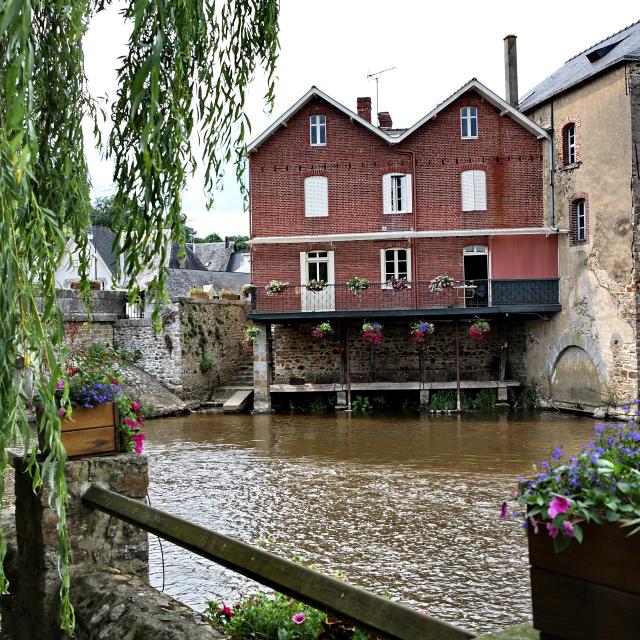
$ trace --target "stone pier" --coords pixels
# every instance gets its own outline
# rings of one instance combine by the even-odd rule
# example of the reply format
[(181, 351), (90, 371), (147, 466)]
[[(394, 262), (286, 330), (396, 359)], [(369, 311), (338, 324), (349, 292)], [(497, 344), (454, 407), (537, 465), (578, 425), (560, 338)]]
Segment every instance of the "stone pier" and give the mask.
[(271, 357), (271, 337), (270, 335), (271, 327), (270, 323), (255, 323), (260, 328), (260, 332), (254, 341), (253, 352), (254, 361), (253, 365), (254, 373), (254, 406), (252, 414), (272, 413), (270, 388), (271, 382), (271, 369), (270, 365)]

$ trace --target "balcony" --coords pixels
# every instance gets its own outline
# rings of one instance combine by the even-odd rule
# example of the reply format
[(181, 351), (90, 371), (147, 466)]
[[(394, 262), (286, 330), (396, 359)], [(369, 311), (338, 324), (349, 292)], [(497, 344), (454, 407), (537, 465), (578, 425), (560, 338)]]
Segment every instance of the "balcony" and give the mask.
[(392, 316), (408, 316), (473, 317), (481, 314), (485, 316), (501, 314), (546, 314), (560, 311), (558, 278), (542, 278), (538, 279), (500, 279), (456, 281), (452, 287), (435, 292), (430, 281), (412, 282), (410, 288), (398, 291), (390, 288), (383, 283), (370, 283), (369, 288), (357, 295), (345, 284), (327, 285), (322, 291), (313, 291), (302, 285), (293, 285), (275, 294), (269, 295), (263, 286), (253, 290), (251, 311), (249, 317), (255, 320), (269, 320), (273, 321), (325, 317), (343, 318), (360, 317), (374, 313), (379, 317)]

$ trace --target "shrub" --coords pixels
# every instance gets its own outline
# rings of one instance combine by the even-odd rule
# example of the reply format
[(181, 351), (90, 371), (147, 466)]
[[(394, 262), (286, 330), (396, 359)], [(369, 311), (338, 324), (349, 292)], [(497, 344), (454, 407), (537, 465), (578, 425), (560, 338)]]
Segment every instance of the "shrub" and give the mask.
[(497, 400), (497, 395), (495, 389), (481, 389), (476, 395), (473, 401), (473, 408), (478, 409), (487, 409), (494, 408), (496, 404)]
[(439, 411), (448, 411), (456, 409), (457, 400), (456, 391), (451, 390), (436, 391), (432, 396), (429, 409)]
[(371, 411), (372, 407), (372, 404), (369, 398), (365, 396), (356, 396), (352, 401), (352, 411), (359, 412), (364, 412)]
[(200, 369), (201, 373), (205, 374), (215, 366), (216, 362), (215, 358), (205, 353), (203, 353), (200, 360)]

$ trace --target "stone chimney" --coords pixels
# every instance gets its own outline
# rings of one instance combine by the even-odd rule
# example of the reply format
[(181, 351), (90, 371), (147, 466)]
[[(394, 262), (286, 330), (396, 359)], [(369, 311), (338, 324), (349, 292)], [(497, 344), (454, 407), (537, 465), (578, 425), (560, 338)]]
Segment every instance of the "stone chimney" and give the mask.
[(388, 128), (388, 129), (392, 128), (392, 119), (389, 112), (378, 112), (378, 123), (380, 128)]
[(365, 120), (370, 123), (371, 122), (372, 102), (370, 97), (357, 97), (357, 112), (359, 116)]
[(517, 47), (515, 35), (507, 35), (504, 39), (505, 82), (505, 97), (507, 102), (516, 109), (518, 106), (518, 84), (517, 61)]

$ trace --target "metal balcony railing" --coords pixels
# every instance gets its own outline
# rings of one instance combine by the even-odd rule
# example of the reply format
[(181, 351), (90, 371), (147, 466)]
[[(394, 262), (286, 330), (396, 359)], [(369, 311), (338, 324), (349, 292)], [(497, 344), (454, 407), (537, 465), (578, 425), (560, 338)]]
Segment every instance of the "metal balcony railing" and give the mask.
[(270, 294), (263, 286), (256, 287), (252, 294), (252, 311), (258, 313), (280, 313), (303, 312), (419, 310), (459, 308), (504, 307), (559, 305), (559, 280), (555, 278), (536, 279), (500, 279), (455, 281), (452, 286), (438, 291), (433, 289), (431, 281), (410, 282), (408, 288), (396, 290), (380, 282), (372, 282), (367, 289), (355, 292), (345, 284), (328, 284), (321, 291), (312, 290), (304, 285), (290, 285), (277, 293)]

